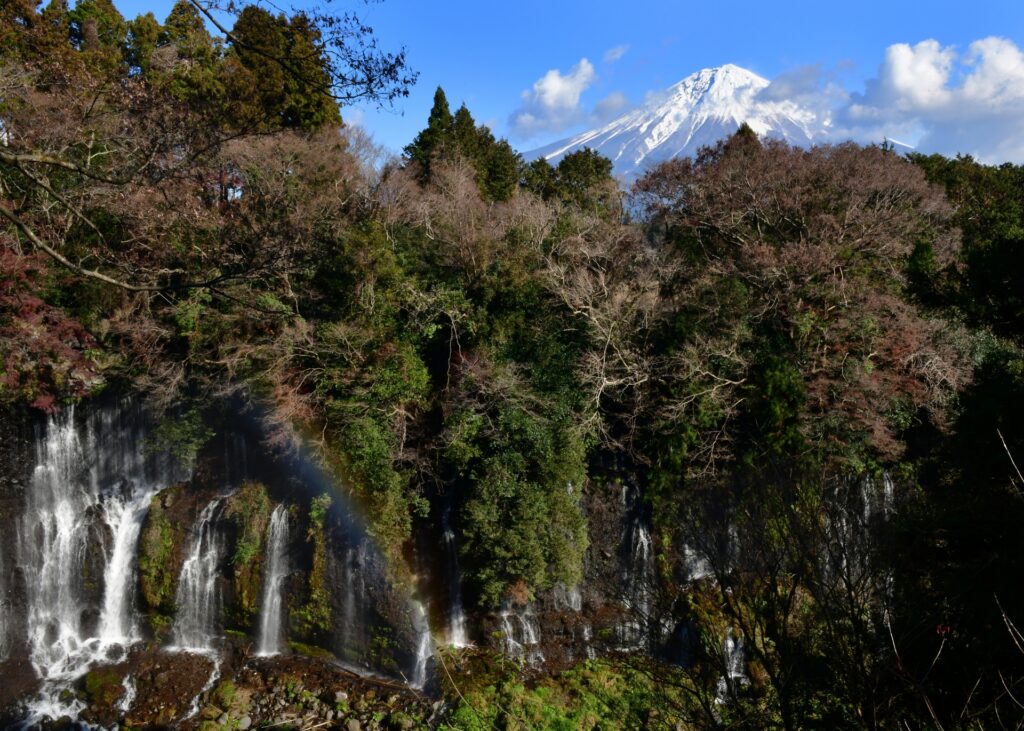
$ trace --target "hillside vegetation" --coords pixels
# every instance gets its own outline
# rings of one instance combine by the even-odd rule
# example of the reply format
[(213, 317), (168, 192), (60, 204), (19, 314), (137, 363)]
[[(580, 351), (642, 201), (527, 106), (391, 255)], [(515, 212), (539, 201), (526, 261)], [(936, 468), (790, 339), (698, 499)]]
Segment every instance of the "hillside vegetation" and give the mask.
[[(344, 125), (344, 104), (356, 98), (393, 101), (415, 80), (402, 55), (378, 51), (367, 27), (245, 6), (215, 40), (196, 5), (180, 0), (167, 18), (124, 19), (108, 0), (86, 0), (74, 6), (7, 2), (0, 14), (0, 399), (46, 411), (114, 386), (132, 386), (168, 412), (166, 430), (186, 450), (208, 436), (194, 415), (228, 391), (265, 403), (279, 444), (305, 438), (352, 485), (378, 541), (399, 567), (407, 561), (416, 525), (450, 497), (455, 506), (468, 603), (481, 611), (582, 579), (589, 532), (582, 501), (615, 459), (637, 474), (653, 517), (661, 599), (700, 623), (704, 661), (684, 670), (643, 658), (587, 665), (528, 689), (505, 677), (460, 679), (465, 728), (594, 728), (605, 711), (657, 729), (666, 718), (757, 728), (995, 728), (1024, 720), (1024, 653), (1015, 622), (1024, 622), (1022, 484), (1024, 381), (1024, 169), (847, 144), (802, 149), (760, 140), (747, 128), (693, 158), (663, 163), (623, 192), (605, 159), (586, 149), (559, 162), (527, 161), (438, 89), (427, 125), (398, 159), (384, 161), (365, 131)], [(866, 480), (898, 484), (899, 510), (839, 535), (842, 497)], [(730, 705), (715, 703), (721, 633), (731, 626), (744, 634), (752, 677)], [(688, 585), (682, 543), (725, 541), (737, 533), (744, 566), (711, 566), (714, 581)], [(159, 567), (146, 565), (148, 601), (157, 606), (168, 596)], [(167, 529), (155, 518), (146, 540), (158, 545)], [(265, 525), (238, 508), (240, 531)]]

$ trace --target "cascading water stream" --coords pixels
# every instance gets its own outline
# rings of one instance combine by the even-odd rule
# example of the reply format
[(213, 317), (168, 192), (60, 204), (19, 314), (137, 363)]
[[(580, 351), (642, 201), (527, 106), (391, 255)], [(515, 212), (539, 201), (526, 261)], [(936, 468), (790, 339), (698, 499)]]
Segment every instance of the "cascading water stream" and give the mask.
[(727, 631), (724, 639), (722, 649), (724, 672), (718, 683), (715, 700), (716, 704), (724, 704), (733, 696), (741, 686), (749, 685), (749, 679), (746, 674), (745, 665), (745, 655), (742, 634), (737, 635), (731, 626)]
[(443, 536), (448, 566), (449, 598), (450, 603), (449, 610), (448, 644), (457, 648), (467, 647), (469, 643), (466, 626), (466, 619), (463, 606), (461, 587), (461, 575), (458, 562), (457, 549), (454, 532), (450, 524), (450, 514), (451, 510), (450, 506), (443, 511), (442, 518)]
[(216, 529), (216, 519), (223, 499), (215, 498), (202, 510), (193, 527), (189, 553), (180, 572), (175, 601), (178, 609), (173, 628), (174, 648), (205, 654), (212, 653), (221, 604), (218, 569), (222, 560), (224, 547), (222, 538)]
[(284, 581), (289, 571), (287, 551), (289, 538), (288, 511), (284, 505), (278, 505), (272, 513), (268, 530), (266, 567), (263, 579), (263, 588), (257, 656), (268, 656), (280, 653), (282, 644), (284, 607), (283, 602)]
[(523, 661), (530, 666), (544, 663), (544, 656), (540, 648), (541, 632), (539, 622), (529, 606), (520, 610), (504, 609), (500, 612), (503, 651), (507, 655)]
[(104, 519), (114, 537), (112, 550), (104, 575), (105, 586), (109, 589), (104, 594), (104, 605), (98, 633), (101, 644), (124, 643), (126, 639), (134, 639), (137, 635), (133, 612), (131, 587), (135, 573), (136, 550), (140, 531), (155, 490), (143, 490), (136, 496), (123, 502), (119, 500), (109, 500), (104, 507)]
[(651, 618), (652, 592), (654, 580), (653, 545), (647, 523), (638, 515), (630, 525), (629, 559), (624, 573), (623, 584), (625, 592), (623, 600), (629, 615), (619, 628), (620, 640), (625, 649), (638, 649), (642, 646), (646, 628)]
[(421, 689), (425, 687), (427, 681), (428, 665), (433, 655), (433, 641), (431, 636), (428, 617), (425, 607), (419, 602), (414, 602), (415, 613), (414, 618), (414, 626), (418, 635), (416, 661), (412, 676), (411, 685), (416, 688)]
[[(79, 701), (60, 701), (60, 691), (87, 671), (92, 664), (117, 658), (138, 639), (134, 618), (135, 557), (139, 533), (153, 495), (183, 475), (167, 456), (148, 455), (142, 447), (144, 437), (142, 411), (128, 400), (93, 412), (81, 427), (76, 421), (73, 406), (49, 420), (36, 434), (36, 461), (24, 515), (17, 527), (18, 562), (26, 584), (26, 621), (30, 661), (43, 683), (42, 693), (29, 706), (30, 720), (67, 715), (74, 717), (82, 708)], [(102, 568), (102, 583), (98, 606), (88, 578)], [(92, 611), (98, 610), (98, 621), (87, 621)]]

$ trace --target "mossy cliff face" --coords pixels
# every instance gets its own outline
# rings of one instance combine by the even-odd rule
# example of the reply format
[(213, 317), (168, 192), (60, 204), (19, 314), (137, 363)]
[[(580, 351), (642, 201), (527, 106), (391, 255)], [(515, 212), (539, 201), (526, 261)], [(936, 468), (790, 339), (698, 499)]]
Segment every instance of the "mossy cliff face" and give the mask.
[(243, 631), (253, 628), (260, 609), (261, 587), (265, 557), (265, 543), (268, 525), (273, 506), (265, 486), (256, 482), (246, 482), (226, 500), (224, 516), (230, 522), (235, 538), (234, 547), (230, 562), (232, 580), (233, 600), (228, 608), (228, 625)]
[(327, 645), (332, 627), (333, 617), (330, 586), (328, 582), (328, 512), (333, 502), (329, 495), (319, 495), (312, 500), (309, 507), (306, 540), (311, 552), (311, 562), (307, 578), (307, 600), (291, 613), (292, 626), (295, 637), (311, 644)]
[(140, 593), (153, 631), (157, 638), (163, 638), (171, 624), (175, 611), (176, 586), (190, 527), (185, 515), (192, 501), (184, 483), (163, 490), (153, 497), (139, 540), (138, 570)]

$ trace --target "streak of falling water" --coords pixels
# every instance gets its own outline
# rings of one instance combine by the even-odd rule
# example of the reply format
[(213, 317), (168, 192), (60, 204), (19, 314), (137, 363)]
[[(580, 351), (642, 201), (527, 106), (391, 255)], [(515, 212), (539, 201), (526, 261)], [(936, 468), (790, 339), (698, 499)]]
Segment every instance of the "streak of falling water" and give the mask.
[(654, 581), (653, 545), (647, 524), (638, 517), (632, 522), (629, 561), (624, 572), (623, 583), (625, 592), (624, 603), (629, 615), (619, 628), (620, 640), (626, 649), (638, 649), (643, 646), (647, 627), (651, 619), (653, 585)]
[(284, 581), (289, 573), (287, 550), (289, 538), (288, 512), (284, 505), (278, 505), (272, 513), (268, 532), (266, 555), (266, 567), (263, 579), (263, 594), (261, 606), (260, 624), (257, 655), (268, 656), (280, 653), (282, 644), (284, 607), (283, 598)]
[(200, 513), (193, 528), (189, 552), (180, 572), (175, 602), (178, 609), (173, 628), (174, 645), (176, 649), (205, 653), (212, 652), (221, 603), (218, 568), (222, 560), (224, 547), (222, 538), (216, 529), (216, 518), (222, 499), (218, 498), (211, 501)]
[(520, 610), (504, 609), (499, 614), (502, 630), (502, 647), (505, 654), (523, 661), (527, 664), (533, 666), (543, 663), (545, 659), (540, 647), (541, 631), (539, 623), (529, 606), (528, 606)]
[(465, 614), (462, 601), (461, 580), (461, 574), (459, 568), (455, 535), (450, 523), (450, 506), (444, 510), (442, 517), (442, 528), (448, 566), (448, 575), (450, 603), (449, 612), (448, 645), (458, 648), (466, 647), (470, 644), (467, 635)]
[(429, 662), (433, 655), (433, 642), (431, 636), (428, 617), (424, 606), (419, 602), (414, 602), (414, 624), (418, 634), (418, 638), (416, 660), (411, 683), (414, 688), (422, 689), (426, 685)]
[(715, 700), (716, 704), (723, 704), (728, 702), (741, 686), (750, 685), (745, 669), (745, 654), (742, 634), (737, 634), (731, 626), (726, 632), (722, 647), (724, 674), (719, 680)]

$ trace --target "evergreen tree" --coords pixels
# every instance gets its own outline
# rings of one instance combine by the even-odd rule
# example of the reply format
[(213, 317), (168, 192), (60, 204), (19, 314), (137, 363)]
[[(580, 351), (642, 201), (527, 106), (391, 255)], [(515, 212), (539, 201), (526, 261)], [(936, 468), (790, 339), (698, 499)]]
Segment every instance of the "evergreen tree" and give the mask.
[(211, 40), (201, 16), (195, 6), (186, 0), (177, 0), (164, 22), (163, 28), (160, 36), (160, 45), (174, 44), (182, 48), (187, 48), (198, 42), (210, 44)]
[(545, 158), (541, 157), (526, 165), (523, 172), (523, 187), (547, 201), (551, 199), (557, 194), (557, 174), (554, 167)]
[(482, 126), (480, 138), (483, 142), (484, 153), (480, 162), (482, 174), (481, 191), (485, 198), (494, 201), (508, 200), (517, 189), (521, 176), (522, 158), (505, 139), (496, 141), (488, 129)]
[(330, 90), (331, 80), (319, 33), (304, 14), (298, 14), (289, 22), (283, 14), (275, 16), (256, 6), (247, 6), (240, 15), (231, 33), (231, 48), (238, 62), (234, 82), (242, 99), (251, 93), (255, 105), (243, 115), (251, 123), (260, 122), (265, 125), (314, 129), (327, 124), (340, 124), (340, 115)]
[(70, 13), (71, 27), (71, 39), (74, 46), (80, 50), (91, 51), (102, 55), (107, 62), (120, 62), (128, 30), (128, 24), (110, 0), (84, 0), (78, 3)]
[(446, 141), (450, 139), (454, 122), (444, 90), (439, 85), (435, 92), (433, 104), (428, 120), (428, 124), (404, 150), (406, 157), (419, 168), (419, 179), (424, 182), (429, 179), (430, 169), (430, 163), (433, 157), (443, 146)]
[(128, 36), (126, 40), (126, 59), (130, 73), (137, 73), (145, 75), (149, 70), (153, 51), (157, 48), (162, 30), (159, 23), (151, 11), (143, 15), (137, 16), (134, 20), (129, 22)]
[(491, 201), (506, 200), (513, 194), (519, 184), (522, 161), (520, 155), (504, 140), (497, 140), (487, 127), (477, 125), (466, 105), (462, 104), (453, 117), (450, 112), (448, 102), (443, 90), (438, 86), (427, 126), (404, 151), (410, 163), (418, 166), (417, 176), (421, 182), (429, 181), (432, 162), (439, 158), (451, 160), (460, 159), (473, 166), (477, 183), (483, 197)]
[(285, 102), (282, 111), (282, 124), (286, 127), (300, 127), (306, 129), (315, 129), (327, 125), (340, 125), (341, 119), (337, 104), (330, 93), (331, 81), (322, 47), (321, 33), (304, 14), (299, 13), (292, 17), (286, 34), (287, 46), (287, 65), (285, 79)]
[(460, 154), (475, 163), (479, 162), (482, 151), (481, 135), (471, 114), (464, 103), (456, 112), (453, 120), (450, 144), (454, 147), (451, 152)]
[(572, 200), (578, 204), (583, 205), (591, 192), (600, 186), (612, 182), (612, 161), (588, 147), (566, 155), (557, 165), (558, 189), (562, 198)]

